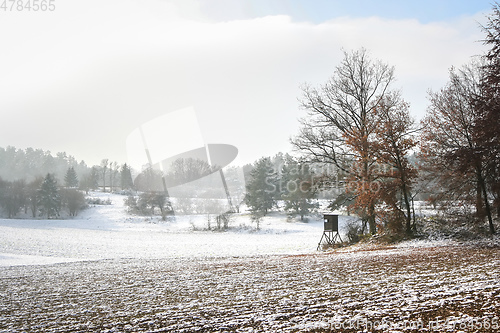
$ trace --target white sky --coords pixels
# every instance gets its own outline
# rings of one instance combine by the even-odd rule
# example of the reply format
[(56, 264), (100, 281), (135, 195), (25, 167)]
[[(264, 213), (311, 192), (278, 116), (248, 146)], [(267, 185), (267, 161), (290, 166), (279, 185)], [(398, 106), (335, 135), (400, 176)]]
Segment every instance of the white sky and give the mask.
[[(297, 108), (301, 83), (319, 85), (327, 80), (342, 57), (342, 51), (366, 47), (373, 57), (395, 66), (398, 79), (394, 87), (400, 88), (415, 117), (421, 119), (427, 105), (427, 91), (439, 89), (447, 81), (449, 67), (466, 64), (471, 57), (482, 53), (485, 47), (479, 42), (483, 37), (479, 24), (491, 8), (490, 1), (377, 1), (273, 0), (52, 0), (57, 9), (52, 12), (0, 11), (0, 147), (39, 148), (55, 153), (65, 151), (90, 165), (98, 164), (103, 157), (120, 163), (127, 162), (126, 139), (132, 131), (148, 121), (172, 111), (193, 107), (197, 113), (199, 127), (205, 143), (222, 143), (234, 145), (240, 150), (236, 164), (252, 162), (261, 157), (292, 150), (288, 139), (297, 133), (298, 121), (305, 113)], [(180, 144), (167, 141), (166, 145)]]

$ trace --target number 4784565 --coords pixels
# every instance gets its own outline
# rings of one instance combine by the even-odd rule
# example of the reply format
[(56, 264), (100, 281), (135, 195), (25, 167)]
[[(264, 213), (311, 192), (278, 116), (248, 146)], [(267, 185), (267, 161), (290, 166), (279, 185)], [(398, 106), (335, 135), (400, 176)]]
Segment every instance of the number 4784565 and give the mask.
[(56, 7), (55, 4), (55, 0), (0, 0), (1, 4), (0, 5), (0, 11), (54, 11)]

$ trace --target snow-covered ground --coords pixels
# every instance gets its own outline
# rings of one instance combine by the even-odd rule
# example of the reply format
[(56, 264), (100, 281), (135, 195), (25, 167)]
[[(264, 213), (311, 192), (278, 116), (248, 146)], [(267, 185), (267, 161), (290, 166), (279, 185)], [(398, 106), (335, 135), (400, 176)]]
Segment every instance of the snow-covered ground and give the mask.
[[(323, 252), (316, 251), (323, 227), (321, 217), (306, 222), (287, 222), (285, 215), (277, 214), (265, 217), (258, 232), (246, 214), (236, 214), (226, 232), (202, 231), (207, 225), (207, 216), (177, 216), (175, 220), (163, 222), (156, 219), (126, 215), (122, 196), (101, 194), (104, 199), (110, 198), (113, 204), (89, 208), (75, 219), (57, 220), (0, 220), (0, 294), (0, 332), (327, 332), (470, 332), (491, 332), (500, 330), (500, 248), (496, 239), (461, 244), (453, 241), (412, 241), (386, 247), (364, 244)], [(340, 227), (345, 226), (348, 217), (340, 217)]]
[(150, 259), (114, 259), (45, 265), (4, 267), (0, 272), (0, 332), (272, 332), (497, 332), (500, 328), (500, 253), (498, 247), (485, 247), (449, 245), (438, 247), (390, 248), (294, 255), (270, 255), (220, 258), (203, 257)]
[[(166, 221), (162, 221), (157, 217), (132, 216), (126, 213), (124, 202), (125, 196), (113, 194), (92, 193), (91, 196), (111, 200), (112, 205), (97, 205), (82, 212), (75, 218), (59, 220), (23, 219), (0, 219), (0, 266), (44, 264), (88, 260), (126, 258), (214, 257), (245, 256), (268, 254), (299, 254), (315, 252), (323, 231), (323, 221), (321, 217), (310, 218), (307, 223), (296, 220), (289, 222), (284, 214), (272, 214), (263, 218), (258, 232), (247, 213), (237, 214), (231, 218), (229, 230), (224, 232), (206, 231), (208, 215), (177, 216)], [(341, 216), (339, 223), (341, 231), (349, 217)], [(214, 216), (211, 216), (211, 228), (215, 227)]]

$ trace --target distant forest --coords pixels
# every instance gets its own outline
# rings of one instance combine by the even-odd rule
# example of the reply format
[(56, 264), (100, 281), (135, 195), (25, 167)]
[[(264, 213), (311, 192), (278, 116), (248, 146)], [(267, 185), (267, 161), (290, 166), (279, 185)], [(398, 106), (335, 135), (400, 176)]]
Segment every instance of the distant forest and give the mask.
[[(24, 150), (9, 146), (5, 148), (0, 148), (0, 213), (7, 218), (26, 217), (37, 217), (56, 218), (67, 215), (74, 216), (89, 204), (101, 204), (101, 202), (94, 202), (92, 198), (85, 199), (85, 192), (100, 189), (106, 192), (125, 190), (131, 190), (135, 188), (130, 169), (127, 164), (120, 165), (116, 162), (111, 162), (107, 159), (103, 159), (100, 165), (90, 167), (83, 161), (78, 162), (74, 157), (64, 152), (60, 152), (53, 156), (50, 151), (39, 149), (28, 148)], [(142, 189), (145, 185), (138, 182), (138, 188)]]
[[(99, 165), (89, 166), (83, 160), (78, 161), (71, 155), (69, 155), (65, 152), (59, 152), (54, 155), (49, 151), (38, 149), (28, 148), (24, 150), (9, 146), (5, 148), (0, 147), (0, 180), (4, 182), (11, 182), (22, 181), (28, 183), (37, 181), (51, 174), (59, 186), (78, 188), (85, 191), (94, 190), (100, 188), (106, 191), (114, 191), (134, 188), (131, 168), (126, 164), (119, 164), (116, 162), (111, 162), (107, 159), (103, 159)], [(73, 174), (74, 181), (68, 185), (68, 173)], [(137, 189), (142, 190), (140, 182)]]
[(38, 177), (44, 177), (49, 173), (54, 174), (56, 178), (62, 181), (69, 167), (73, 167), (80, 179), (84, 174), (88, 173), (90, 169), (84, 161), (79, 162), (72, 156), (64, 152), (55, 153), (55, 157), (50, 151), (39, 149), (28, 148), (24, 150), (9, 146), (6, 148), (0, 147), (0, 178), (6, 181), (14, 181), (23, 179), (29, 182)]

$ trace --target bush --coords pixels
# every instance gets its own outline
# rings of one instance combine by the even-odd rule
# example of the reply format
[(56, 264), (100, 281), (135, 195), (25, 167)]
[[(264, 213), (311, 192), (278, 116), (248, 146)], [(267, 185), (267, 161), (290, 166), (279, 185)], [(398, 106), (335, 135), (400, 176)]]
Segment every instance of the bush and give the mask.
[(359, 242), (362, 238), (362, 228), (361, 224), (359, 220), (351, 220), (346, 224), (347, 231), (346, 235), (349, 243), (355, 243)]
[(225, 214), (221, 214), (216, 217), (217, 229), (218, 230), (226, 230), (229, 228), (229, 224), (231, 220), (231, 214), (229, 213), (223, 213)]
[(128, 207), (128, 212), (131, 213), (138, 213), (138, 209), (137, 200), (135, 196), (130, 195), (124, 200), (124, 204)]
[(87, 208), (87, 203), (85, 199), (84, 193), (80, 191), (73, 188), (67, 188), (62, 190), (61, 191), (61, 197), (63, 205), (68, 209), (70, 216), (76, 216), (80, 210)]
[(90, 205), (111, 205), (112, 203), (110, 198), (105, 199), (99, 198), (88, 197), (86, 200), (87, 204)]
[(144, 215), (161, 215), (163, 220), (166, 220), (166, 216), (172, 214), (173, 210), (171, 204), (166, 195), (162, 193), (152, 192), (145, 192), (140, 194), (138, 198), (133, 196), (128, 196), (126, 200), (125, 199), (125, 204), (128, 208), (129, 213)]

